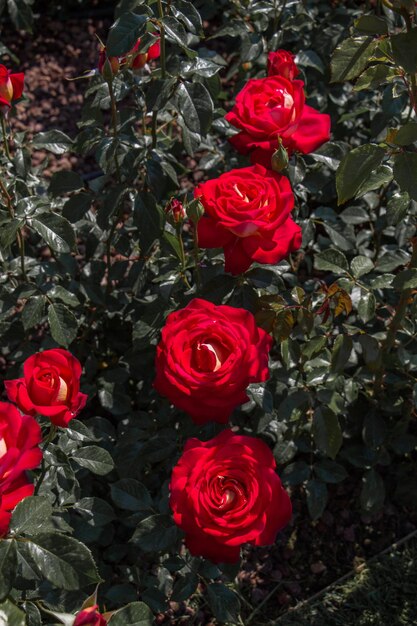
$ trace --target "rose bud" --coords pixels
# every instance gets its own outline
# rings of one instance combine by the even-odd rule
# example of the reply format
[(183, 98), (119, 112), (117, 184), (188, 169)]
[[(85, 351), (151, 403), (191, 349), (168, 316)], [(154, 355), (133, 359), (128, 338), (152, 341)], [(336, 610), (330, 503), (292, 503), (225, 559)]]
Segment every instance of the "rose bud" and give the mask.
[(282, 141), (280, 137), (278, 137), (278, 142), (279, 144), (277, 150), (273, 154), (271, 158), (271, 165), (273, 170), (279, 173), (286, 169), (288, 165), (289, 161), (288, 153), (282, 144)]
[(4, 65), (0, 65), (0, 109), (3, 114), (6, 114), (10, 108), (12, 104), (22, 96), (24, 84), (24, 73), (11, 73)]
[(40, 414), (48, 417), (53, 424), (63, 427), (67, 427), (70, 420), (75, 417), (86, 404), (87, 396), (79, 391), (79, 383), (82, 370), (80, 363), (71, 353), (63, 349), (53, 349), (39, 352), (26, 359), (23, 368), (24, 376), (18, 379), (5, 381), (6, 392), (10, 401), (16, 403), (22, 411), (34, 416)]
[(299, 70), (294, 61), (294, 55), (284, 50), (276, 50), (278, 51), (268, 53), (267, 72), (269, 76), (276, 75), (280, 75), (292, 81), (299, 73)]
[(99, 613), (98, 609), (98, 605), (94, 605), (94, 606), (84, 609), (78, 613), (75, 619), (73, 626), (106, 626), (107, 622), (105, 618)]
[(159, 393), (167, 398), (177, 407), (189, 413), (195, 423), (200, 424), (211, 422), (226, 423), (234, 408), (249, 401), (246, 390), (249, 383), (266, 381), (269, 377), (268, 358), (273, 339), (261, 328), (257, 326), (254, 316), (244, 309), (223, 305), (218, 306), (202, 299), (194, 298), (186, 307), (168, 315), (156, 353), (156, 375), (154, 386)]
[(40, 426), (33, 417), (26, 415), (21, 415), (14, 405), (4, 402), (0, 402), (0, 538), (7, 533), (11, 516), (11, 512), (22, 499), (34, 494), (34, 486), (27, 479), (26, 472), (35, 468), (39, 465), (42, 459), (42, 452), (38, 446), (42, 438)]
[(175, 198), (171, 198), (171, 200), (167, 204), (165, 208), (165, 212), (169, 220), (175, 225), (179, 224), (181, 222), (185, 219), (186, 213), (183, 204), (179, 200)]
[(276, 464), (272, 452), (264, 442), (254, 437), (236, 435), (230, 430), (226, 430), (206, 443), (195, 438), (187, 440), (182, 456), (173, 470), (170, 485), (170, 504), (175, 522), (185, 533), (185, 543), (192, 555), (205, 557), (214, 562), (238, 562), (240, 554), (240, 546), (245, 543), (260, 546), (273, 544), (277, 534), (290, 520), (292, 512), (291, 502), (276, 472)]
[(120, 63), (118, 57), (107, 57), (106, 48), (104, 45), (101, 45), (99, 51), (98, 70), (106, 79), (105, 73), (110, 74), (109, 78), (117, 74), (120, 68)]
[(159, 38), (155, 43), (150, 46), (147, 52), (142, 53), (138, 52), (141, 44), (141, 39), (139, 38), (136, 43), (132, 50), (128, 53), (127, 57), (131, 57), (130, 66), (132, 69), (137, 70), (142, 69), (148, 61), (158, 58), (160, 55), (160, 42)]

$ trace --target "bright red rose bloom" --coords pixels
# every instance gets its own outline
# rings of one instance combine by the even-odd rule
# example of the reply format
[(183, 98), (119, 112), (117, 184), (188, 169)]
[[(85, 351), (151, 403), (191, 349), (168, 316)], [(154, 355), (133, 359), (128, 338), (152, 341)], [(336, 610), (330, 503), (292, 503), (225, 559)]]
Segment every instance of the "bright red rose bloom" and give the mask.
[(157, 347), (155, 388), (162, 395), (167, 397), (174, 405), (190, 414), (195, 423), (201, 424), (213, 421), (225, 424), (234, 408), (248, 401), (246, 390), (249, 383), (264, 381), (269, 379), (268, 356), (272, 343), (271, 337), (262, 329), (257, 326), (253, 315), (246, 310), (225, 305), (217, 306), (205, 300), (195, 298), (186, 307), (169, 315), (162, 331), (161, 341)]
[(226, 430), (206, 443), (194, 438), (187, 441), (183, 455), (173, 470), (170, 486), (170, 504), (176, 524), (186, 533), (185, 542), (192, 555), (208, 558), (214, 562), (235, 562), (239, 560), (241, 545), (245, 543), (260, 546), (272, 544), (275, 540), (277, 532), (289, 522), (292, 512), (291, 502), (275, 471), (276, 465), (272, 452), (264, 442), (254, 437), (236, 435), (230, 430)]
[(63, 427), (67, 427), (69, 422), (86, 404), (87, 396), (79, 391), (79, 383), (82, 370), (80, 363), (70, 352), (62, 349), (52, 349), (37, 353), (26, 359), (24, 366), (24, 374), (23, 378), (5, 381), (6, 391), (9, 399), (17, 404), (22, 411), (31, 415), (41, 414), (48, 417), (53, 424)]
[(107, 622), (103, 616), (99, 613), (98, 609), (98, 605), (94, 605), (83, 610), (78, 613), (74, 622), (73, 626), (106, 626)]
[(24, 84), (24, 73), (11, 73), (4, 65), (0, 65), (0, 109), (4, 112), (8, 110), (13, 102), (22, 96)]
[(290, 217), (294, 204), (294, 196), (288, 179), (284, 176), (258, 165), (229, 171), (215, 179), (207, 181), (196, 188), (195, 193), (204, 206), (205, 213), (198, 223), (198, 243), (203, 248), (223, 247), (225, 256), (225, 270), (235, 275), (247, 270), (253, 262), (273, 264), (278, 262), (300, 247), (301, 243), (301, 229)]
[(28, 480), (26, 476), (26, 470), (35, 469), (40, 463), (43, 456), (38, 446), (42, 438), (40, 427), (33, 417), (26, 415), (22, 416), (14, 405), (0, 401), (0, 538), (7, 533), (12, 510), (22, 499), (33, 494), (34, 486)]
[(268, 53), (267, 72), (269, 76), (275, 75), (279, 75), (291, 81), (299, 74), (299, 70), (294, 61), (294, 55), (285, 50), (276, 50), (278, 51)]
[(249, 80), (237, 96), (234, 107), (225, 117), (232, 125), (239, 129), (239, 133), (229, 138), (233, 146), (242, 154), (250, 153), (252, 162), (271, 167), (271, 156), (278, 146), (278, 135), (289, 153), (299, 151), (306, 154), (311, 152), (330, 139), (330, 117), (305, 104), (304, 83), (299, 80), (290, 81), (280, 74), (264, 78)]

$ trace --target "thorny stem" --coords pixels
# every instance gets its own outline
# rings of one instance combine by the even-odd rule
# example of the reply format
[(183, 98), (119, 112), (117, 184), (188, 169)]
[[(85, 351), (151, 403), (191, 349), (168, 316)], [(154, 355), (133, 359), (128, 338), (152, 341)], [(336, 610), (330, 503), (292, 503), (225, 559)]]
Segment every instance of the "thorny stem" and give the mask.
[(186, 267), (186, 259), (184, 245), (182, 235), (182, 225), (178, 223), (176, 230), (180, 248), (181, 264), (181, 269), (182, 267), (181, 274), (182, 278), (187, 288), (191, 288), (185, 273)]
[[(117, 109), (115, 97), (113, 89), (113, 81), (111, 77), (108, 81), (109, 92), (111, 105), (111, 112), (112, 128), (114, 144), (114, 159), (117, 178), (120, 185), (122, 181), (120, 168), (117, 155), (118, 134), (117, 121)], [(121, 216), (123, 210), (121, 205), (113, 221), (106, 244), (106, 255), (107, 277), (106, 293), (109, 294), (111, 290), (111, 282), (110, 278), (111, 268), (111, 256), (112, 240)]]
[(11, 160), (11, 157), (8, 142), (6, 127), (4, 115), (0, 114), (3, 139), (4, 150), (8, 160)]
[(166, 72), (166, 64), (165, 43), (165, 33), (164, 26), (162, 21), (164, 17), (164, 13), (161, 0), (157, 0), (158, 12), (160, 20), (160, 54), (161, 74), (161, 78), (165, 80)]
[[(20, 254), (21, 269), (23, 280), (28, 281), (25, 268), (25, 247), (23, 234), (20, 228), (17, 230), (16, 237)], [(12, 199), (9, 193), (2, 180), (0, 178), (0, 190), (3, 195), (5, 199), (10, 218), (13, 220), (15, 216)]]
[[(374, 397), (377, 397), (381, 389), (385, 370), (386, 361), (389, 353), (395, 342), (396, 334), (398, 330), (400, 330), (403, 319), (406, 312), (408, 303), (413, 294), (413, 288), (407, 288), (402, 291), (401, 296), (390, 323), (385, 340), (382, 345), (380, 366), (375, 376), (374, 389)], [(413, 240), (413, 251), (409, 265), (410, 270), (417, 267), (417, 238)]]
[[(48, 435), (45, 440), (44, 446), (42, 452), (45, 453), (50, 444), (54, 439), (57, 432), (57, 427), (51, 423), (50, 429)], [(38, 480), (35, 488), (34, 495), (37, 495), (40, 489), (42, 483), (46, 475), (47, 471), (45, 461), (43, 456), (42, 458), (41, 473)]]
[[(410, 94), (412, 106), (417, 116), (417, 85), (416, 72), (410, 74)], [(407, 28), (407, 32), (411, 31), (413, 26), (411, 17), (406, 9), (401, 9), (400, 13), (404, 20)]]
[(197, 291), (199, 292), (201, 288), (201, 279), (199, 262), (200, 262), (199, 256), (199, 252), (198, 235), (197, 225), (195, 225), (194, 228), (193, 249), (194, 261), (195, 262), (196, 282)]

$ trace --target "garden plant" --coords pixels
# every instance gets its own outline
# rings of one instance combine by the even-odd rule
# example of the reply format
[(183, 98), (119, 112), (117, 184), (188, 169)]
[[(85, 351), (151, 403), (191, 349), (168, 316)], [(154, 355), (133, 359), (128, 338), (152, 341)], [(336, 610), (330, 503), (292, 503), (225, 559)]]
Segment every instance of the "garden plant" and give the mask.
[[(417, 370), (417, 16), (415, 0), (328, 2), (319, 0), (121, 0), (114, 8), (114, 21), (97, 42), (97, 64), (72, 77), (85, 89), (77, 136), (69, 136), (60, 127), (34, 133), (15, 131), (15, 113), (29, 101), (18, 58), (3, 45), (0, 69), (0, 327), (3, 394), (0, 409), (0, 623), (12, 626), (149, 626), (153, 624), (271, 624), (301, 593), (303, 555), (291, 562), (302, 527), (311, 541), (334, 516), (340, 501), (369, 525), (395, 510), (399, 520), (411, 516), (417, 500), (416, 462)], [(41, 28), (42, 14), (30, 0), (0, 2), (6, 27), (28, 31)], [(49, 170), (49, 153), (57, 157), (69, 153), (96, 164), (93, 176), (74, 169)], [(261, 562), (279, 584), (259, 597), (246, 581)], [(45, 151), (45, 159), (34, 164), (34, 152)]]

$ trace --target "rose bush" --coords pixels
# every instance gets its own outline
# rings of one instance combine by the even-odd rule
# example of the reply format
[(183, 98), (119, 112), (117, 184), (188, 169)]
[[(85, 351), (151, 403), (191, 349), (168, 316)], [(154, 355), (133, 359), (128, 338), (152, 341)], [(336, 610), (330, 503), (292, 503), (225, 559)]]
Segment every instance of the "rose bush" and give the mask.
[(252, 314), (246, 310), (227, 306), (215, 306), (210, 302), (200, 299), (193, 299), (186, 307), (169, 315), (161, 334), (161, 340), (157, 347), (156, 358), (156, 376), (154, 384), (157, 391), (168, 398), (174, 405), (190, 414), (195, 423), (200, 424), (210, 421), (226, 423), (234, 408), (248, 400), (246, 389), (250, 382), (266, 381), (269, 376), (268, 356), (272, 341), (271, 337), (262, 329), (258, 327)]
[(74, 418), (85, 405), (88, 395), (79, 392), (79, 383), (82, 370), (79, 361), (67, 351), (62, 349), (51, 349), (33, 355), (26, 360), (23, 367), (24, 378), (5, 381), (5, 387), (9, 399), (17, 404), (22, 411), (34, 415), (39, 414), (47, 416), (53, 424), (64, 427), (68, 425), (69, 421)]
[(170, 486), (170, 505), (173, 511), (175, 522), (186, 532), (185, 543), (192, 554), (205, 557), (216, 563), (238, 561), (242, 544), (248, 542), (258, 545), (268, 545), (274, 542), (277, 532), (287, 524), (291, 517), (291, 502), (275, 471), (276, 465), (272, 453), (266, 444), (259, 439), (234, 434), (231, 430), (226, 430), (206, 443), (193, 438), (185, 443), (183, 455), (173, 470)]
[(301, 229), (290, 216), (295, 203), (290, 184), (287, 178), (259, 165), (230, 171), (213, 180), (208, 181), (195, 188), (195, 196), (199, 198), (205, 210), (205, 215), (198, 221), (198, 242), (202, 248), (223, 247), (225, 256), (225, 271), (237, 274), (245, 272), (253, 262), (269, 264), (277, 263), (299, 248), (301, 244)]

